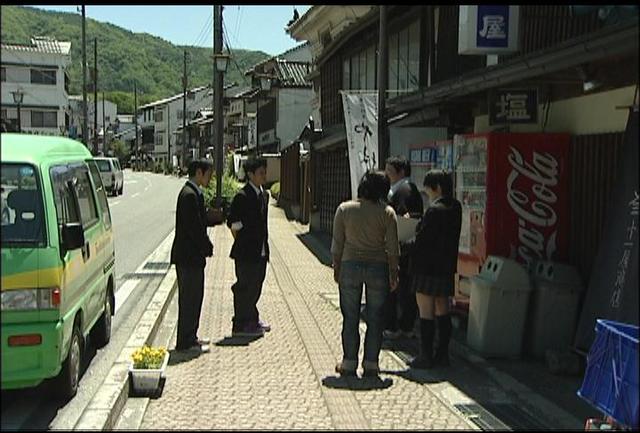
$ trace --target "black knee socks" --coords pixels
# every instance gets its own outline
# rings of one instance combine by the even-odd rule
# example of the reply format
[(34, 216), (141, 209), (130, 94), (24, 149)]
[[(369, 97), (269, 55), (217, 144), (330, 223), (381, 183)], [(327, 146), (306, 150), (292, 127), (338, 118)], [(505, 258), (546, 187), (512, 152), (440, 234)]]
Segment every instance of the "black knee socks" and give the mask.
[(442, 356), (448, 354), (448, 345), (450, 340), (452, 328), (451, 319), (450, 315), (447, 314), (442, 316), (437, 316), (436, 319), (438, 323), (438, 344), (436, 356)]
[(421, 339), (420, 356), (425, 359), (430, 360), (433, 358), (433, 341), (435, 330), (435, 320), (420, 319)]

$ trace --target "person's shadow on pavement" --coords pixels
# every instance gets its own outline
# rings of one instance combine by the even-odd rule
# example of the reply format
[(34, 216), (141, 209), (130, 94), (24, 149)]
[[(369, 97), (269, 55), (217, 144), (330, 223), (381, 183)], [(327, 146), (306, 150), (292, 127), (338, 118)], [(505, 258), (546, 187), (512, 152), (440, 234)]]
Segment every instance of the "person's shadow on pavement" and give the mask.
[(190, 361), (202, 355), (203, 352), (195, 350), (189, 350), (179, 351), (174, 349), (169, 351), (170, 354), (168, 364), (169, 366), (176, 365), (181, 363)]
[(227, 336), (220, 340), (215, 343), (215, 345), (223, 347), (228, 346), (248, 346), (252, 342), (262, 338), (262, 336)]
[(379, 389), (384, 389), (388, 388), (393, 384), (393, 380), (389, 378), (373, 377), (360, 378), (354, 377), (331, 376), (327, 376), (322, 379), (323, 386), (334, 389), (347, 389), (357, 391), (365, 391)]

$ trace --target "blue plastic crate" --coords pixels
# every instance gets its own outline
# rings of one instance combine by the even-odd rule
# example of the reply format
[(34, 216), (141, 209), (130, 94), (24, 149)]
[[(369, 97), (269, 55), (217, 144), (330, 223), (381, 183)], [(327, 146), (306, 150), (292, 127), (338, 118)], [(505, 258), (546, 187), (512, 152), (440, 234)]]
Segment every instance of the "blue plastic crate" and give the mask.
[(632, 325), (606, 320), (598, 319), (595, 327), (596, 337), (587, 356), (587, 367), (582, 386), (577, 394), (592, 405), (621, 424), (635, 429), (639, 429), (639, 355), (638, 351), (639, 341), (639, 326)]

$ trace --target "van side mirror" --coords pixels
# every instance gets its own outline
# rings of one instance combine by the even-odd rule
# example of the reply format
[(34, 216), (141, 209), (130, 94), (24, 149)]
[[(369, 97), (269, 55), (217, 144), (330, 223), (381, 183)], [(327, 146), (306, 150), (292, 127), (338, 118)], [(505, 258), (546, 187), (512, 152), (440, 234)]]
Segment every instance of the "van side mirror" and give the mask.
[(62, 245), (65, 250), (69, 251), (77, 249), (83, 247), (85, 243), (84, 230), (80, 222), (75, 222), (73, 223), (67, 223), (63, 225), (61, 233), (62, 241)]

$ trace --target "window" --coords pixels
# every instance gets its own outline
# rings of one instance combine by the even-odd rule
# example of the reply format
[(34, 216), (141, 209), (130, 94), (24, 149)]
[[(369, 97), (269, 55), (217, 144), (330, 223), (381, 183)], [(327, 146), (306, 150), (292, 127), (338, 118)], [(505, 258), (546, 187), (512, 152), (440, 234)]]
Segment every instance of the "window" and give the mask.
[(108, 161), (104, 159), (97, 159), (99, 160), (95, 160), (95, 162), (100, 172), (105, 172), (107, 173), (111, 171), (111, 169), (110, 165)]
[(155, 145), (158, 146), (162, 146), (163, 144), (163, 135), (162, 133), (159, 133), (155, 134)]
[(1, 67), (0, 72), (1, 70), (1, 80), (2, 82), (6, 82), (6, 69), (5, 67)]
[(2, 109), (0, 112), (0, 118), (3, 119), (7, 119), (7, 111), (6, 109)]
[(53, 111), (31, 111), (31, 127), (57, 127), (57, 112)]
[(96, 161), (87, 161), (93, 182), (94, 186), (94, 190), (99, 201), (102, 212), (104, 223), (107, 228), (111, 227), (111, 220), (109, 208), (107, 199), (102, 182), (100, 174), (96, 166)]
[(162, 122), (163, 120), (163, 111), (159, 110), (157, 110), (155, 111), (154, 120), (156, 122)]
[(400, 31), (392, 35), (389, 40), (389, 90), (405, 91), (418, 89), (419, 83), (420, 47), (419, 41), (420, 35), (420, 22), (417, 20), (407, 26), (404, 26)]
[(31, 83), (38, 84), (56, 85), (56, 70), (31, 69)]
[(8, 246), (24, 247), (28, 245), (41, 245), (45, 243), (44, 216), (44, 211), (42, 203), (42, 196), (39, 183), (37, 170), (29, 164), (2, 163), (1, 168), (1, 219), (2, 233), (1, 242), (3, 247)]
[(55, 166), (50, 169), (50, 174), (54, 195), (54, 201), (56, 209), (57, 221), (59, 227), (67, 223), (80, 222), (76, 205), (74, 201), (73, 196), (67, 185), (68, 181), (73, 179), (73, 175), (68, 166), (64, 165)]
[(85, 230), (98, 222), (98, 216), (95, 198), (93, 192), (93, 188), (91, 183), (87, 166), (83, 164), (74, 166), (72, 168), (77, 181), (75, 185), (77, 193), (81, 220), (83, 226)]

